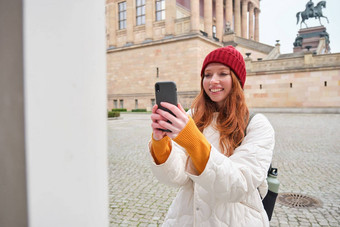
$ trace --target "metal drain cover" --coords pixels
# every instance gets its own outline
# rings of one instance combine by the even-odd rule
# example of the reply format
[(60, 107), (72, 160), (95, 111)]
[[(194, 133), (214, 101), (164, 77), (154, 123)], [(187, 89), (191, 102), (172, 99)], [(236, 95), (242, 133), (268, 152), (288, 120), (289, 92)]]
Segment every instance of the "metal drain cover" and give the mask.
[(319, 200), (312, 197), (300, 194), (292, 193), (279, 193), (277, 200), (280, 203), (289, 207), (298, 208), (315, 208), (320, 207), (322, 206), (322, 202)]

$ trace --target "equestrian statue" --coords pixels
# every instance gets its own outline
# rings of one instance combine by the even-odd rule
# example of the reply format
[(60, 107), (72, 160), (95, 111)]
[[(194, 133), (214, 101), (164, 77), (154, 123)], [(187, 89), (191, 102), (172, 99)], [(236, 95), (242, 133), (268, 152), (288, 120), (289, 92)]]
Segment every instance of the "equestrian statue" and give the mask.
[(300, 14), (302, 19), (300, 23), (300, 28), (302, 27), (302, 23), (304, 23), (308, 29), (307, 23), (306, 25), (305, 20), (315, 17), (313, 18), (317, 19), (318, 17), (320, 24), (321, 25), (322, 25), (321, 20), (320, 18), (322, 17), (326, 18), (326, 19), (329, 24), (329, 21), (327, 17), (322, 14), (322, 8), (326, 8), (326, 1), (322, 1), (318, 2), (316, 6), (314, 8), (314, 4), (311, 0), (306, 4), (306, 8), (305, 11), (298, 12), (296, 15), (297, 19), (297, 25), (299, 22), (300, 16)]

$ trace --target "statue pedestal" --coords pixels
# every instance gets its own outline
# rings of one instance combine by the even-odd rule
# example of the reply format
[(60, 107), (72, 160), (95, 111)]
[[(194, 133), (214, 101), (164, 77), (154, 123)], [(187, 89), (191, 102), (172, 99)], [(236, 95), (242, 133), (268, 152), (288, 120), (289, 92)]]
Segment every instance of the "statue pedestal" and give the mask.
[[(320, 38), (325, 37), (327, 45), (326, 49), (326, 53), (330, 51), (329, 42), (329, 37), (327, 32), (326, 31), (326, 27), (322, 26), (318, 26), (316, 27), (312, 27), (298, 30), (298, 37), (296, 38), (296, 42), (294, 43), (294, 47), (293, 51), (294, 53), (299, 52), (304, 52), (308, 51), (308, 49), (312, 52), (317, 51), (320, 42)], [(300, 41), (297, 40), (299, 39)]]

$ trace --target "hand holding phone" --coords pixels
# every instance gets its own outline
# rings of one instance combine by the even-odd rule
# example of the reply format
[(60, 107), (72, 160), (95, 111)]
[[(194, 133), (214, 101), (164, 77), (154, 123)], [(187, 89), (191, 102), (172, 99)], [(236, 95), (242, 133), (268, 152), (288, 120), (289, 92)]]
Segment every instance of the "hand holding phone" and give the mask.
[(161, 102), (167, 102), (177, 106), (177, 90), (176, 83), (172, 81), (167, 81), (163, 82), (157, 82), (155, 85), (155, 89), (156, 103), (160, 109), (164, 110), (170, 113), (175, 116), (170, 110), (162, 106), (161, 107)]
[[(156, 120), (156, 125), (153, 126), (154, 132), (161, 132), (166, 134), (160, 138), (162, 138), (166, 135), (173, 139), (177, 137), (181, 131), (185, 128), (189, 120), (189, 116), (180, 104), (176, 106), (172, 104), (163, 101), (162, 105), (166, 108), (170, 110), (175, 114), (173, 115), (171, 114), (166, 111), (159, 109), (156, 104), (155, 107), (155, 112), (156, 114), (154, 116)], [(168, 131), (162, 131), (158, 128), (168, 129)]]
[[(162, 102), (167, 102), (177, 106), (177, 90), (176, 83), (172, 81), (165, 81), (163, 82), (157, 82), (155, 85), (155, 89), (156, 103), (158, 106), (158, 108), (168, 112), (175, 116), (175, 114), (168, 109), (162, 106), (161, 103)], [(167, 130), (163, 129), (160, 128), (159, 130), (167, 132), (171, 132), (170, 130), (166, 129)], [(171, 123), (169, 120), (168, 123)]]
[(179, 133), (186, 125), (189, 119), (187, 114), (181, 105), (177, 103), (177, 93), (176, 84), (173, 82), (159, 82), (155, 84), (155, 93), (157, 106), (154, 106), (151, 117), (153, 122), (152, 127), (154, 131), (154, 138), (157, 140), (162, 138), (166, 135), (171, 138), (175, 138)]

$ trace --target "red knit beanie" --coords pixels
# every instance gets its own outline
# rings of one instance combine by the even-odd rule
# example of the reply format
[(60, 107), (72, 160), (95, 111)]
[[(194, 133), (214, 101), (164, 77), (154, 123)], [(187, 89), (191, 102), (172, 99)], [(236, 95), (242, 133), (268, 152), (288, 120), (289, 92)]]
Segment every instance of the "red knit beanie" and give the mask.
[(244, 85), (246, 78), (246, 72), (245, 63), (244, 59), (239, 51), (238, 51), (232, 46), (227, 46), (225, 47), (219, 48), (214, 50), (207, 55), (203, 63), (202, 69), (201, 72), (201, 76), (203, 76), (205, 68), (206, 68), (208, 64), (213, 63), (220, 63), (225, 65), (229, 67), (236, 75), (240, 81), (242, 89)]

